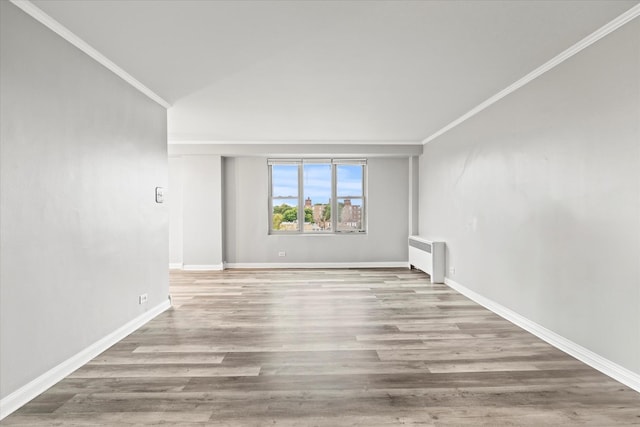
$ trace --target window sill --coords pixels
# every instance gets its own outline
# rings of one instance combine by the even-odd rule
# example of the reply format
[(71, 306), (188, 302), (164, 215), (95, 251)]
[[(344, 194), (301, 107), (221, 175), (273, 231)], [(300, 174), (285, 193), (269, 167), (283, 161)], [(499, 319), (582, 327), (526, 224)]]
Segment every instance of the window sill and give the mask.
[(365, 231), (344, 231), (342, 232), (308, 232), (304, 233), (298, 232), (282, 232), (280, 233), (276, 232), (272, 232), (268, 233), (268, 236), (289, 236), (293, 237), (302, 236), (313, 236), (317, 237), (319, 236), (323, 237), (340, 236), (360, 236), (369, 234)]

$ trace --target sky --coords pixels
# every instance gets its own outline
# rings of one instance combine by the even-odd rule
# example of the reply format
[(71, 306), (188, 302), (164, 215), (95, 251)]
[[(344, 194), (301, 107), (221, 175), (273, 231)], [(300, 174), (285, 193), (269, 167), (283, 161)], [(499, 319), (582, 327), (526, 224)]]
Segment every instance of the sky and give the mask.
[[(331, 196), (331, 164), (303, 164), (303, 179), (304, 199), (311, 198), (313, 204), (321, 203), (326, 204)], [(346, 196), (362, 196), (362, 165), (337, 165), (337, 194), (338, 198)], [(273, 196), (294, 196), (297, 200), (297, 165), (272, 165)], [(286, 204), (293, 205), (298, 204), (289, 199)]]

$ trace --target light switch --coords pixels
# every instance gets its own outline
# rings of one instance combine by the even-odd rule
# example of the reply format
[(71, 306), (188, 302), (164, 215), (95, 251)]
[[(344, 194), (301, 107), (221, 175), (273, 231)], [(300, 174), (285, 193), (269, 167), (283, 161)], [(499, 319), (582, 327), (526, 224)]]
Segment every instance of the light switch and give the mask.
[(155, 190), (155, 197), (156, 203), (163, 203), (164, 201), (164, 188), (162, 187), (156, 187)]

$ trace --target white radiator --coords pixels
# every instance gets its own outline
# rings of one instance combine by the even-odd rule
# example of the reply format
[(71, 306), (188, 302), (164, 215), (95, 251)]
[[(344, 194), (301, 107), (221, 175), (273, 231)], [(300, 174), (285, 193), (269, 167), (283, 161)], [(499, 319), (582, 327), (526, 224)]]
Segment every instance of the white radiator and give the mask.
[(419, 269), (430, 275), (431, 283), (443, 283), (445, 274), (445, 243), (440, 241), (433, 241), (427, 240), (419, 236), (409, 236), (409, 265)]

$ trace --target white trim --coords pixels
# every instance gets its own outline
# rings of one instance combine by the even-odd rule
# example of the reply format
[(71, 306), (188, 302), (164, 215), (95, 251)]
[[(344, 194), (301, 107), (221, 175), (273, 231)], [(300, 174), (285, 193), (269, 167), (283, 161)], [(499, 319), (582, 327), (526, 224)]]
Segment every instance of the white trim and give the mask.
[(563, 62), (579, 52), (593, 44), (604, 37), (640, 15), (640, 4), (633, 7), (564, 51), (509, 86), (491, 97), (463, 115), (442, 128), (422, 141), (423, 144), (427, 144), (453, 128), (487, 108), (501, 99), (525, 85)]
[(225, 269), (229, 268), (246, 269), (268, 269), (291, 268), (326, 268), (324, 269), (338, 268), (409, 268), (409, 264), (405, 261), (399, 262), (327, 262), (277, 263), (225, 263)]
[(184, 265), (183, 264), (182, 269), (186, 271), (219, 271), (224, 269), (224, 265), (222, 264), (215, 264), (213, 265)]
[(79, 37), (28, 0), (10, 0), (13, 4), (73, 45), (101, 64), (148, 97), (162, 106), (168, 109), (171, 105), (165, 100), (103, 55)]
[(395, 140), (391, 141), (377, 140), (214, 140), (206, 138), (199, 139), (189, 138), (181, 138), (178, 136), (168, 135), (168, 144), (173, 145), (264, 145), (331, 145), (418, 145), (422, 145), (422, 141), (410, 140)]
[(179, 270), (183, 269), (183, 263), (169, 263), (169, 269), (179, 269)]
[(481, 295), (445, 276), (445, 284), (496, 314), (527, 331), (557, 348), (636, 391), (640, 393), (640, 374), (633, 372), (554, 332), (534, 322), (498, 303)]
[(86, 348), (15, 391), (0, 401), (0, 420), (6, 417), (37, 396), (42, 393), (113, 345), (121, 340), (172, 306), (169, 299), (150, 309)]

